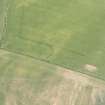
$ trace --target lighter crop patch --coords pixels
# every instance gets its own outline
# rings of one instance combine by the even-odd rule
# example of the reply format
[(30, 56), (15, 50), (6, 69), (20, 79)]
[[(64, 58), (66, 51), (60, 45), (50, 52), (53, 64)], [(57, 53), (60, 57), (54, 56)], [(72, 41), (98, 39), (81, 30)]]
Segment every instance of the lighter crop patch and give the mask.
[(89, 71), (92, 72), (96, 72), (97, 71), (97, 67), (94, 65), (86, 64), (84, 67), (84, 69)]
[(23, 7), (27, 7), (36, 2), (38, 0), (18, 0), (17, 6), (16, 7), (18, 8)]

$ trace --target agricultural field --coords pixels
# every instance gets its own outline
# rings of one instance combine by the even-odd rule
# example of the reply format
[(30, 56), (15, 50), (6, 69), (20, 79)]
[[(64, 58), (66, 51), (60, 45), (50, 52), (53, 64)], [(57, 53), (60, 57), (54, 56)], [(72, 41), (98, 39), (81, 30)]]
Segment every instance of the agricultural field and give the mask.
[(61, 67), (50, 64), (37, 60), (29, 58), (28, 57), (19, 55), (2, 50), (0, 50), (0, 99), (0, 105), (105, 105), (105, 84), (103, 81), (93, 78), (89, 77), (89, 76), (78, 73), (75, 72)]
[[(100, 78), (105, 80), (105, 63), (104, 65), (105, 59), (105, 25), (105, 1), (103, 0), (69, 0), (14, 0), (8, 0), (8, 3), (6, 3), (6, 9), (7, 15), (5, 12), (6, 22), (6, 26), (4, 34), (1, 43), (2, 43), (1, 48), (14, 52), (18, 53), (39, 59), (70, 69), (84, 73), (95, 77)], [(3, 0), (6, 2), (7, 0)], [(89, 65), (89, 70), (88, 68)]]
[(0, 105), (105, 105), (105, 1), (103, 0), (1, 0), (0, 3)]

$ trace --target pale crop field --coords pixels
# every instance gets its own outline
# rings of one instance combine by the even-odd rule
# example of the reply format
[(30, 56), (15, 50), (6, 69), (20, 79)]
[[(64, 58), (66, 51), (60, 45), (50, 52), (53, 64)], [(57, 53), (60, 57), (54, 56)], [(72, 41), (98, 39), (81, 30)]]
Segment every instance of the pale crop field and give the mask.
[(16, 54), (5, 51), (4, 50), (0, 50), (0, 99), (0, 105), (104, 105), (105, 103), (105, 85), (104, 81), (99, 80), (70, 70), (57, 66), (40, 61)]

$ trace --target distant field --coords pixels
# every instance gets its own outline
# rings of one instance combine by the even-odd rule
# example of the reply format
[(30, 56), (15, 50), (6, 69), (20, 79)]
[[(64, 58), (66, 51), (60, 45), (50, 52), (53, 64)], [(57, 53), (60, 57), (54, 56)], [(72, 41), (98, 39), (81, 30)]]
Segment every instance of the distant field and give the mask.
[(92, 78), (88, 76), (77, 73), (67, 69), (63, 68), (33, 59), (27, 57), (12, 53), (2, 50), (0, 50), (0, 105), (105, 105), (105, 83), (97, 79)]
[(100, 78), (105, 80), (105, 63), (104, 65), (105, 59), (105, 1), (103, 0), (9, 0), (6, 25), (6, 30), (5, 34), (2, 39), (2, 48), (11, 51), (19, 53), (40, 59), (42, 59), (54, 64), (60, 65), (60, 66), (75, 70), (95, 77)]

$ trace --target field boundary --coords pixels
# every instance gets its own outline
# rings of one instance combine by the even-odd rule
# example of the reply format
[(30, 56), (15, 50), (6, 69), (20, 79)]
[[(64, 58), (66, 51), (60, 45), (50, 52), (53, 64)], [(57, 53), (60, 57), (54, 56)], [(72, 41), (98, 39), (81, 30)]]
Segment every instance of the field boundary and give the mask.
[(105, 84), (105, 79), (103, 78), (98, 77), (100, 76), (93, 75), (89, 75), (86, 73), (82, 72), (79, 70), (72, 70), (72, 67), (71, 69), (63, 66), (58, 65), (60, 64), (52, 63), (48, 60), (42, 59), (40, 57), (40, 59), (37, 57), (29, 56), (31, 55), (24, 54), (20, 52), (12, 51), (9, 49), (4, 48), (0, 48), (0, 50), (6, 51), (6, 52), (15, 54), (20, 56), (27, 57), (31, 59), (36, 60), (47, 63), (48, 64), (53, 65), (57, 67), (62, 68), (69, 70), (71, 70), (71, 71), (85, 76), (86, 77), (90, 77), (92, 79), (96, 79), (96, 80), (101, 82)]

